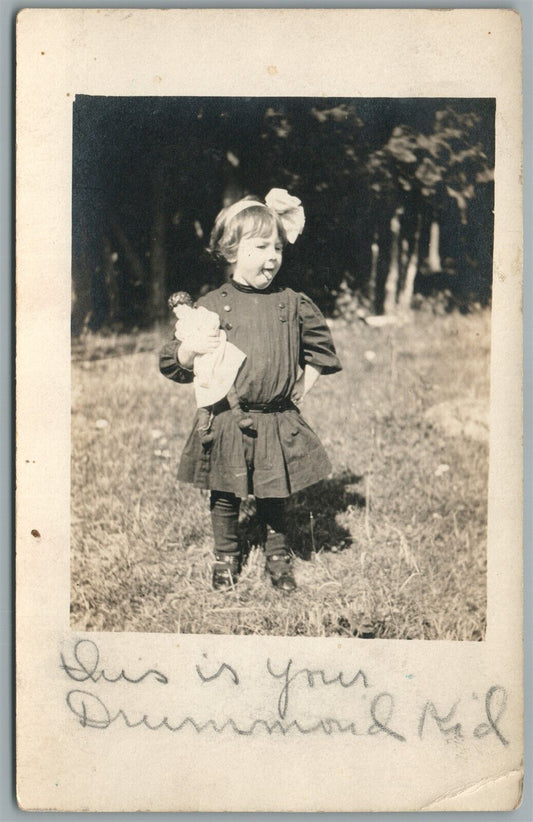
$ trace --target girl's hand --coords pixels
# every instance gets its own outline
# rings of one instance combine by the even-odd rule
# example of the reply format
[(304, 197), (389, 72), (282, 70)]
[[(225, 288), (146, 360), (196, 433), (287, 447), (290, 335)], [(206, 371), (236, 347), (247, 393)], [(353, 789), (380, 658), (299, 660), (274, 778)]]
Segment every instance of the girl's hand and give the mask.
[(304, 374), (302, 374), (295, 384), (291, 396), (291, 401), (299, 408), (303, 400), (305, 393), (305, 387)]
[[(186, 352), (194, 356), (213, 352), (220, 345), (220, 327), (215, 330), (205, 331), (205, 330), (193, 332), (183, 340), (181, 348), (185, 348), (184, 357)], [(177, 328), (174, 336), (179, 340)]]
[(297, 380), (295, 384), (291, 396), (291, 400), (298, 408), (307, 394), (311, 389), (321, 374), (322, 368), (308, 364), (306, 364), (303, 373)]

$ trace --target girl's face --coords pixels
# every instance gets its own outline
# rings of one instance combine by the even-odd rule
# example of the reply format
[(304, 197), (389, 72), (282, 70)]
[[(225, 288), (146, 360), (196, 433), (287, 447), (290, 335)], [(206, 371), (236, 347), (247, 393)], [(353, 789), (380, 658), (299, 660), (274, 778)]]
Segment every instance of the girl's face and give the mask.
[(253, 287), (257, 289), (266, 289), (271, 283), (281, 267), (283, 246), (275, 226), (270, 237), (255, 236), (251, 237), (243, 237), (240, 241), (233, 270), (233, 278), (235, 282)]

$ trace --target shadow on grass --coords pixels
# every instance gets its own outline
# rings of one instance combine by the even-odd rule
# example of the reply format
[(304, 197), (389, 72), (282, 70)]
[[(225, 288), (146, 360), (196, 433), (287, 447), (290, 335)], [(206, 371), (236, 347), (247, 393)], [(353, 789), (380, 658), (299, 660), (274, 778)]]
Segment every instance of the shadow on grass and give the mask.
[[(339, 552), (351, 546), (352, 540), (350, 532), (336, 521), (336, 516), (351, 507), (364, 508), (366, 503), (364, 496), (353, 488), (364, 478), (349, 471), (345, 472), (324, 480), (292, 496), (288, 504), (288, 544), (295, 555), (304, 560), (310, 560), (315, 551)], [(264, 545), (265, 533), (262, 525), (257, 519), (253, 497), (242, 503), (240, 528), (243, 544), (247, 547)]]

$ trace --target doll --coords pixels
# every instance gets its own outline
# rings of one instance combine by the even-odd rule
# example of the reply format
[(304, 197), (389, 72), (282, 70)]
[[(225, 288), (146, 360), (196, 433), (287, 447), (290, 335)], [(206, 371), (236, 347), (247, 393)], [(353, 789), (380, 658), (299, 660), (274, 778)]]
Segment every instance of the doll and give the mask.
[[(213, 406), (225, 399), (241, 430), (254, 429), (253, 419), (243, 411), (233, 382), (246, 355), (229, 342), (224, 331), (220, 330), (220, 321), (218, 315), (202, 307), (195, 307), (191, 295), (184, 291), (177, 291), (168, 298), (168, 305), (172, 310), (177, 319), (175, 334), (176, 339), (183, 341), (198, 332), (211, 332), (219, 341), (213, 351), (196, 355), (193, 368), (195, 376), (194, 385), (198, 408), (197, 428), (202, 444), (207, 446), (213, 439), (211, 424), (213, 413)], [(229, 387), (224, 391), (229, 381)]]

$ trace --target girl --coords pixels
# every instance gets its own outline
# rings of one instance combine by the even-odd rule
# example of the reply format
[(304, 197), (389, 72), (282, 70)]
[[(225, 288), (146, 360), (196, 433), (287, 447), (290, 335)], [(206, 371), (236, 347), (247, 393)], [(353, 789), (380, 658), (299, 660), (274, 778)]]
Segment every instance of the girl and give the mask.
[[(209, 246), (212, 255), (230, 265), (230, 281), (201, 298), (200, 304), (217, 313), (228, 340), (247, 355), (234, 383), (244, 412), (254, 416), (254, 429), (241, 430), (225, 399), (213, 406), (212, 443), (207, 447), (202, 445), (195, 422), (181, 458), (177, 479), (211, 490), (210, 504), (215, 550), (213, 588), (231, 588), (241, 571), (242, 553), (237, 531), (240, 500), (251, 494), (256, 496), (258, 516), (267, 528), (265, 549), (266, 569), (275, 588), (290, 594), (296, 587), (286, 533), (285, 502), (290, 495), (328, 476), (331, 467), (325, 450), (300, 413), (299, 405), (321, 374), (333, 374), (341, 369), (327, 324), (310, 298), (289, 288), (276, 287), (275, 278), (281, 266), (284, 244), (294, 242), (303, 229), (304, 216), (300, 201), (283, 190), (273, 189), (263, 202), (247, 197), (222, 210), (216, 219)], [(160, 357), (160, 371), (168, 378), (181, 383), (192, 382), (194, 357), (217, 349), (221, 333), (217, 330), (194, 334), (183, 340), (175, 339), (163, 347)]]

